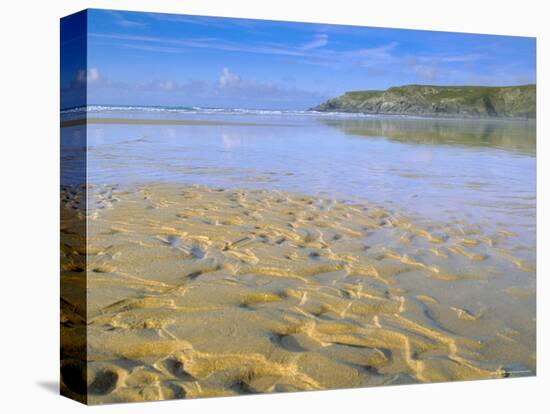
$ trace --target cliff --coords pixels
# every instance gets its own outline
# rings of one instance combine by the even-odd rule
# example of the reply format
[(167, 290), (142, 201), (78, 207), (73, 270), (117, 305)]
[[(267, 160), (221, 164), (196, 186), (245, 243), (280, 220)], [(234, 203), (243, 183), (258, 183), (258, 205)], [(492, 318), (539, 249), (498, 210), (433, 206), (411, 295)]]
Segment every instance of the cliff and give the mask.
[(411, 85), (390, 88), (382, 91), (377, 90), (353, 91), (327, 101), (311, 109), (322, 112), (346, 112), (376, 114), (408, 115), (442, 117), (489, 118), (509, 118), (528, 119), (536, 117), (536, 87), (533, 83), (529, 85), (498, 87), (476, 86), (445, 86)]

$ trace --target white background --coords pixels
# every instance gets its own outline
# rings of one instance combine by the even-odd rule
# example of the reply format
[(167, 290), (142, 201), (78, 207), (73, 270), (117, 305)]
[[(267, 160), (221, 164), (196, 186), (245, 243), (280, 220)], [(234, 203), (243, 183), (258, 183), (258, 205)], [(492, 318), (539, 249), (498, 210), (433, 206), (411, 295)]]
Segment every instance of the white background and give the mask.
[(549, 163), (548, 142), (549, 74), (549, 12), (544, 10), (545, 1), (395, 0), (370, 2), (366, 0), (307, 1), (293, 0), (193, 0), (183, 1), (155, 0), (59, 0), (41, 1), (18, 0), (4, 2), (1, 14), (0, 87), (0, 256), (0, 410), (5, 413), (28, 412), (79, 413), (86, 407), (57, 395), (59, 331), (58, 322), (59, 295), (58, 278), (58, 209), (59, 139), (58, 124), (59, 18), (87, 7), (108, 8), (254, 18), (516, 35), (537, 36), (538, 58), (538, 319), (538, 377), (531, 378), (318, 392), (120, 405), (88, 408), (88, 412), (118, 413), (173, 412), (305, 413), (366, 412), (472, 413), (550, 412), (550, 390), (547, 351), (549, 298), (548, 283), (549, 211), (548, 194)]

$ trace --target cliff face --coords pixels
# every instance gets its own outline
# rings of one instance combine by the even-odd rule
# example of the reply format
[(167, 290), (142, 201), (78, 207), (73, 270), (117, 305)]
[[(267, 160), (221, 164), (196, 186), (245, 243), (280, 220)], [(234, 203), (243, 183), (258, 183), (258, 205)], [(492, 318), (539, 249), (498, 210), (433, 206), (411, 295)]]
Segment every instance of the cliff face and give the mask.
[(446, 117), (489, 118), (509, 118), (528, 119), (536, 117), (536, 85), (527, 85), (504, 87), (462, 86), (440, 86), (410, 85), (390, 88), (384, 91), (353, 91), (327, 101), (311, 109), (316, 111), (327, 112), (347, 112), (377, 114), (389, 114)]

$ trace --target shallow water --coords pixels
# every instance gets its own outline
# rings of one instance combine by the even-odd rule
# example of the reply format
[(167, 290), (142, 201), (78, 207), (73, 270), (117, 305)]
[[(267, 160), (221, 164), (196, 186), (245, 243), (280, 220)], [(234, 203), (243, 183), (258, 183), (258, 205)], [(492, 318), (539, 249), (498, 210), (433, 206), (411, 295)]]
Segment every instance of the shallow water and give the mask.
[[(156, 182), (162, 181), (225, 187), (277, 189), (346, 200), (364, 200), (441, 221), (466, 221), (496, 229), (502, 227), (520, 235), (519, 244), (534, 246), (536, 193), (535, 129), (533, 123), (477, 120), (442, 120), (381, 117), (377, 118), (303, 115), (273, 115), (142, 113), (119, 111), (115, 113), (97, 113), (92, 116), (221, 121), (224, 125), (88, 125), (88, 180), (97, 184), (122, 184)], [(258, 126), (233, 124), (229, 123), (250, 123)], [(64, 128), (66, 135), (73, 128)]]

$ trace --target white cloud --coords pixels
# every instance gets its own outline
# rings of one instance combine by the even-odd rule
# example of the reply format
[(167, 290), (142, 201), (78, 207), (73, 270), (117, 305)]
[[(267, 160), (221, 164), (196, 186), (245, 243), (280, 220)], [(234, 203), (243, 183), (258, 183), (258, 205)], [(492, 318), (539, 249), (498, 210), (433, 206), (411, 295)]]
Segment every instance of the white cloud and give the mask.
[[(278, 56), (285, 57), (287, 64), (322, 66), (340, 70), (348, 66), (363, 67), (367, 76), (415, 76), (426, 80), (447, 79), (450, 72), (468, 64), (474, 64), (481, 60), (486, 59), (487, 55), (477, 53), (455, 54), (424, 54), (413, 56), (401, 53), (398, 42), (393, 41), (372, 46), (345, 50), (328, 47), (329, 35), (325, 33), (313, 34), (310, 41), (302, 44), (290, 44), (282, 42), (267, 43), (263, 42), (239, 42), (213, 37), (189, 37), (183, 38), (107, 33), (90, 33), (91, 37), (117, 43), (118, 47), (138, 49), (150, 52), (179, 54), (187, 52), (190, 48), (209, 49), (227, 52), (238, 52)], [(228, 70), (218, 78), (217, 86), (223, 88), (250, 87), (250, 81), (244, 81)], [(323, 25), (323, 32), (336, 28)], [(203, 19), (201, 23), (210, 24), (210, 19)], [(101, 81), (97, 86), (103, 86), (107, 81)], [(469, 73), (468, 68), (462, 69)]]
[[(112, 81), (97, 71), (80, 74), (81, 78), (99, 79), (89, 89), (90, 100), (94, 102), (108, 102), (126, 104), (146, 104), (183, 105), (225, 107), (273, 108), (278, 109), (311, 107), (328, 98), (327, 93), (309, 91), (275, 82), (266, 82), (244, 78), (227, 67), (223, 67), (218, 78), (211, 81), (207, 81), (198, 79), (181, 82), (175, 79), (159, 79), (141, 83), (135, 83), (124, 81)], [(78, 83), (82, 87), (87, 83)]]
[(100, 76), (99, 72), (97, 68), (91, 68), (88, 70), (88, 74), (87, 79), (89, 83), (91, 83), (96, 82), (100, 80)]
[(314, 36), (314, 37), (311, 41), (302, 45), (302, 49), (307, 50), (316, 49), (327, 45), (328, 43), (328, 35), (324, 34), (318, 34)]
[(227, 67), (224, 67), (219, 79), (219, 87), (222, 88), (232, 87), (239, 86), (241, 83), (241, 79), (238, 75), (231, 72), (230, 71)]
[(172, 81), (160, 81), (159, 84), (160, 89), (167, 91), (170, 91), (174, 89), (175, 85), (176, 84)]
[(90, 36), (99, 39), (107, 39), (113, 41), (119, 41), (118, 46), (162, 53), (183, 53), (189, 48), (211, 49), (232, 52), (238, 52), (284, 56), (295, 59), (297, 63), (336, 67), (348, 63), (369, 67), (383, 64), (396, 63), (398, 59), (395, 53), (398, 43), (392, 42), (373, 47), (347, 50), (336, 50), (325, 47), (329, 42), (329, 36), (325, 34), (316, 34), (311, 41), (300, 45), (292, 45), (281, 43), (240, 43), (218, 38), (176, 38), (106, 33), (91, 33)]
[(91, 68), (87, 70), (87, 71), (83, 69), (79, 70), (76, 77), (76, 81), (80, 83), (84, 83), (91, 84), (100, 82), (102, 79), (99, 72), (97, 68)]
[[(168, 52), (173, 53), (175, 48), (183, 49), (184, 48), (200, 48), (235, 52), (256, 53), (289, 56), (307, 56), (305, 51), (283, 45), (249, 44), (242, 44), (228, 41), (218, 38), (190, 38), (186, 39), (148, 36), (141, 36), (120, 34), (92, 33), (89, 36), (101, 39), (120, 40), (119, 41), (148, 43), (154, 45), (148, 49), (163, 52), (167, 45), (173, 49)], [(160, 48), (155, 45), (160, 45)]]

